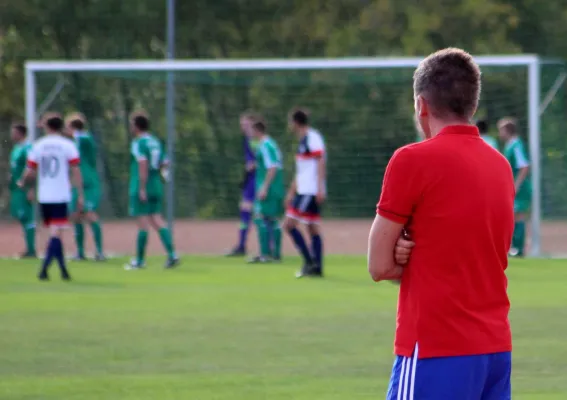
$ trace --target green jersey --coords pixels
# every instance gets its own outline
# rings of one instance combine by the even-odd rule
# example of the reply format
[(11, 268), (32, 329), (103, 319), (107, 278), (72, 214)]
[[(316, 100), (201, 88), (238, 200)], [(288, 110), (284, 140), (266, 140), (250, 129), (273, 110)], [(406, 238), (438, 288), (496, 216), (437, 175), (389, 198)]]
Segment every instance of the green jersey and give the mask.
[[(530, 165), (528, 156), (524, 145), (522, 141), (519, 137), (515, 137), (506, 143), (504, 150), (504, 155), (510, 164), (512, 168), (514, 178), (516, 178), (520, 170)], [(525, 196), (529, 197), (531, 193), (531, 182), (528, 176), (523, 182), (521, 186), (518, 190), (516, 196)]]
[(482, 134), (481, 137), (485, 142), (493, 148), (497, 150), (498, 150), (498, 145), (496, 139), (491, 136), (486, 134)]
[(150, 134), (146, 133), (139, 136), (134, 139), (131, 144), (131, 158), (130, 173), (129, 194), (134, 197), (138, 195), (140, 186), (139, 171), (139, 161), (147, 161), (147, 166), (148, 170), (147, 179), (146, 190), (148, 198), (155, 197), (161, 197), (163, 193), (163, 186), (160, 171), (165, 159), (165, 156), (162, 145), (157, 138)]
[(278, 144), (270, 137), (266, 137), (258, 142), (256, 150), (256, 186), (257, 190), (261, 188), (265, 181), (268, 170), (275, 167), (276, 169), (276, 173), (269, 187), (268, 196), (274, 196), (283, 197), (285, 193), (285, 185), (283, 175), (283, 168), (282, 157)]
[(89, 132), (75, 132), (74, 137), (75, 143), (78, 149), (80, 157), (80, 168), (83, 179), (83, 186), (86, 188), (99, 186), (99, 180), (97, 170), (97, 153), (96, 144), (92, 136)]
[(21, 178), (26, 167), (27, 163), (27, 158), (28, 152), (31, 148), (31, 144), (26, 142), (22, 142), (15, 145), (12, 150), (10, 157), (10, 166), (11, 170), (10, 179), (10, 190), (17, 190), (18, 188), (17, 183)]

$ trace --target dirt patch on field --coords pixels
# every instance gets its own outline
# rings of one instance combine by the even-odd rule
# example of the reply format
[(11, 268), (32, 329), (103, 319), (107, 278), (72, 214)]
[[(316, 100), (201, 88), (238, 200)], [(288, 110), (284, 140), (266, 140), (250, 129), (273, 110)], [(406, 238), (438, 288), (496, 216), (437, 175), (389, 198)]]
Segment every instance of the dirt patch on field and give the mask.
[[(206, 254), (222, 254), (236, 244), (238, 224), (236, 221), (212, 221), (178, 220), (175, 225), (175, 242), (179, 253)], [(368, 232), (371, 220), (331, 220), (323, 222), (325, 249), (327, 254), (366, 254)], [(135, 249), (136, 227), (132, 221), (116, 221), (104, 223), (104, 239), (106, 251), (110, 254), (133, 254)], [(567, 255), (567, 222), (545, 222), (542, 227), (542, 249), (545, 254), (561, 255)], [(23, 239), (19, 225), (2, 222), (0, 226), (0, 257), (10, 257), (19, 253), (24, 248)], [(149, 243), (149, 254), (162, 254), (163, 250), (156, 233), (151, 232)], [(257, 249), (255, 231), (251, 229), (249, 243), (249, 252), (253, 254)], [(72, 231), (68, 231), (65, 241), (66, 250), (70, 253), (74, 251), (74, 244), (72, 238)], [(295, 252), (290, 241), (285, 236), (284, 243), (284, 253), (291, 254)], [(87, 226), (87, 248), (89, 253), (93, 252), (92, 241), (90, 231)], [(39, 250), (43, 249), (42, 239), (47, 234), (40, 229), (38, 235)]]

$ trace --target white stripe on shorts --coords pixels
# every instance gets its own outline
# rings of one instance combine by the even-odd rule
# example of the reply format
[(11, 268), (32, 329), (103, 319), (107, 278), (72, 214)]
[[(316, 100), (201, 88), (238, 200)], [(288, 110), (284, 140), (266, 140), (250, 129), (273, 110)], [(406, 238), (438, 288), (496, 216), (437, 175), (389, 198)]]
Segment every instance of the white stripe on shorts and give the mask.
[(404, 378), (405, 368), (406, 370), (406, 364), (408, 360), (405, 356), (402, 361), (402, 365), (400, 373), (400, 377), (398, 381), (398, 389), (397, 400), (402, 400), (402, 390)]
[(402, 367), (400, 372), (400, 376), (398, 382), (398, 389), (397, 400), (414, 400), (415, 381), (416, 371), (418, 356), (418, 346), (416, 342), (414, 353), (411, 357), (404, 357), (402, 361)]
[(303, 196), (299, 204), (299, 211), (304, 212), (305, 212), (307, 208), (309, 205), (312, 196), (308, 195), (303, 195)]

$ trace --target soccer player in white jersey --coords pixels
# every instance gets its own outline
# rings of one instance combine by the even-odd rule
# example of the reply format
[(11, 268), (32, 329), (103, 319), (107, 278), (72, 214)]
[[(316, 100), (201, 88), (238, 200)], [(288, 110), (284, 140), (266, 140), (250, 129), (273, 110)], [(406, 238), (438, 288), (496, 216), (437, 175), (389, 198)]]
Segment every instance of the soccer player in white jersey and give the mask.
[(44, 223), (50, 230), (50, 239), (47, 245), (46, 252), (39, 275), (39, 280), (48, 280), (48, 268), (55, 257), (58, 262), (63, 280), (70, 280), (70, 276), (65, 265), (64, 252), (61, 236), (63, 230), (68, 224), (68, 205), (72, 197), (71, 178), (73, 185), (77, 192), (77, 207), (82, 210), (83, 198), (83, 191), (82, 178), (79, 166), (80, 160), (78, 150), (72, 140), (63, 136), (61, 132), (64, 125), (61, 115), (51, 113), (45, 116), (43, 120), (46, 135), (35, 142), (28, 154), (27, 168), (18, 184), (22, 188), (27, 179), (37, 173), (37, 197)]
[[(304, 264), (301, 270), (297, 272), (296, 277), (312, 276), (323, 277), (323, 246), (320, 229), (320, 211), (326, 196), (326, 155), (324, 141), (320, 133), (309, 125), (309, 116), (307, 112), (298, 108), (290, 113), (288, 122), (291, 129), (298, 136), (300, 141), (296, 155), (296, 170), (295, 177), (287, 193), (286, 202), (287, 209), (284, 226), (304, 260)], [(305, 224), (311, 237), (311, 250), (307, 245), (302, 234), (298, 228), (298, 223)]]

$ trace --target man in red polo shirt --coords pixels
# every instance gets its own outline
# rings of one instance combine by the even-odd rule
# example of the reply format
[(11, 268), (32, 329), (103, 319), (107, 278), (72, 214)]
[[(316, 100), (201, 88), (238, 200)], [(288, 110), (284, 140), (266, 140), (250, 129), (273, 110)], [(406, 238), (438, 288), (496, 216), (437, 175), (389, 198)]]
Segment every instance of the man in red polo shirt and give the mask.
[[(501, 400), (510, 398), (511, 334), (508, 317), (509, 307), (505, 269), (514, 226), (514, 183), (511, 169), (505, 158), (483, 141), (471, 120), (476, 110), (480, 93), (480, 70), (469, 54), (459, 49), (445, 49), (431, 55), (421, 62), (414, 75), (414, 91), (416, 115), (423, 133), (428, 140), (403, 147), (394, 153), (386, 170), (376, 217), (369, 236), (368, 268), (373, 280), (400, 280), (395, 349), (396, 358), (393, 369), (387, 399), (479, 400)], [(395, 248), (403, 233), (409, 235), (414, 244), (407, 264)]]

